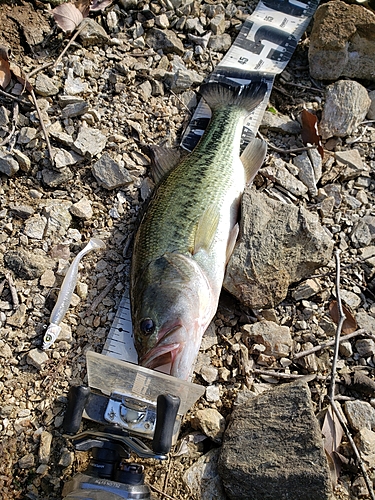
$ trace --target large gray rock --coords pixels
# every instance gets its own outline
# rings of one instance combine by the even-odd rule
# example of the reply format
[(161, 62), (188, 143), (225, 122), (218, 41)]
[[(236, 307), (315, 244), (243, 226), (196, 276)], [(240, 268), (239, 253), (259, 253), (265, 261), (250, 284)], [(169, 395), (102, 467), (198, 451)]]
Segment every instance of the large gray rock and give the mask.
[(316, 269), (326, 264), (331, 258), (334, 243), (319, 222), (318, 216), (309, 212), (302, 207), (287, 205), (271, 199), (263, 193), (259, 193), (253, 189), (247, 189), (244, 194), (242, 204), (242, 214), (239, 240), (228, 264), (224, 283), (224, 287), (246, 305), (252, 308), (274, 307), (285, 298), (290, 284), (311, 276)]
[(362, 6), (348, 4), (344, 2), (335, 0), (322, 5), (318, 9), (314, 18), (314, 23), (310, 39), (309, 54), (310, 72), (313, 77), (319, 79), (335, 80), (342, 76), (361, 79), (375, 80), (375, 14)]
[(326, 96), (326, 101), (324, 105), (321, 121), (319, 125), (319, 131), (323, 139), (327, 139), (333, 136), (341, 137), (345, 137), (353, 133), (366, 116), (371, 104), (371, 100), (368, 95), (366, 88), (354, 81), (341, 80), (327, 87)]
[(251, 398), (234, 410), (229, 426), (225, 432), (221, 455), (219, 459), (219, 471), (227, 494), (231, 499), (240, 500), (327, 500), (332, 498), (332, 487), (322, 441), (321, 432), (313, 411), (313, 407), (307, 382), (298, 382), (279, 386), (256, 397)]

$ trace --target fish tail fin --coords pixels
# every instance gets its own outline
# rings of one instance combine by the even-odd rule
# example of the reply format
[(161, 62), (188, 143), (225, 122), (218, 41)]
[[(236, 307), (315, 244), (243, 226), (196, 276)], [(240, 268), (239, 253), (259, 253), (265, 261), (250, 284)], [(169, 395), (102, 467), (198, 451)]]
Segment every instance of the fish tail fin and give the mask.
[(238, 106), (244, 109), (250, 114), (264, 98), (267, 90), (267, 85), (263, 80), (252, 82), (245, 86), (225, 83), (211, 82), (201, 85), (199, 92), (212, 110), (213, 111), (220, 107), (233, 105)]

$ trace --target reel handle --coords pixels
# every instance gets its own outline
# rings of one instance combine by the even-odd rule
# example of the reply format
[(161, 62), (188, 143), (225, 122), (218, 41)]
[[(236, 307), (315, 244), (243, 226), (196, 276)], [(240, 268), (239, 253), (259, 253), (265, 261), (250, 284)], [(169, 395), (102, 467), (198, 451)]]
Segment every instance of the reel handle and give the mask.
[(86, 386), (80, 385), (82, 386), (74, 386), (70, 387), (68, 394), (68, 403), (65, 414), (63, 424), (63, 428), (66, 434), (73, 435), (77, 433), (80, 427), (82, 419), (82, 415), (89, 396), (91, 392), (90, 388)]
[(171, 447), (174, 427), (177, 414), (180, 404), (180, 397), (169, 394), (162, 394), (157, 397), (157, 410), (156, 423), (152, 445), (152, 448), (155, 453), (164, 455), (168, 453)]

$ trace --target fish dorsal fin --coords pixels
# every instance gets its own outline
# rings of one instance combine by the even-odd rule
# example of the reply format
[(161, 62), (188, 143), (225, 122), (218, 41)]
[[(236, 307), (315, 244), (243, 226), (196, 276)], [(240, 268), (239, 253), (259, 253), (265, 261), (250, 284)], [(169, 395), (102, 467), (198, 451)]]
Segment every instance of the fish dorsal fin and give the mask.
[(213, 242), (218, 227), (219, 221), (219, 214), (216, 207), (210, 205), (204, 212), (199, 220), (195, 235), (194, 244), (194, 248), (192, 253), (195, 254), (200, 250), (209, 251)]
[(156, 184), (160, 182), (179, 162), (181, 157), (181, 153), (178, 149), (174, 148), (170, 148), (163, 146), (159, 146), (153, 145), (149, 147), (150, 154), (153, 162), (152, 173), (153, 179)]
[(250, 184), (256, 175), (263, 163), (267, 152), (267, 147), (266, 142), (260, 139), (255, 138), (247, 145), (241, 156), (241, 160), (243, 164), (246, 174), (246, 180), (247, 184)]

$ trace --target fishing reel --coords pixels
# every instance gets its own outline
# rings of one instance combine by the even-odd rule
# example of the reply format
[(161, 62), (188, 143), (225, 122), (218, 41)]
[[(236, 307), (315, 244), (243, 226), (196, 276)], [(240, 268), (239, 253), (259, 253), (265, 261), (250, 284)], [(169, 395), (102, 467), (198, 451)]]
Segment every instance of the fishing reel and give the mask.
[[(144, 467), (138, 463), (130, 462), (131, 454), (135, 454), (138, 458), (161, 460), (167, 459), (171, 447), (177, 440), (181, 422), (183, 415), (202, 394), (205, 389), (200, 386), (129, 363), (88, 351), (87, 356), (88, 386), (72, 386), (68, 394), (68, 403), (63, 423), (63, 430), (77, 451), (91, 451), (91, 461), (86, 471), (73, 477), (63, 488), (63, 498), (92, 500), (151, 499), (151, 491), (144, 481)], [(102, 424), (103, 430), (91, 430), (78, 433), (83, 417)], [(151, 440), (151, 447), (147, 446), (139, 437)]]

